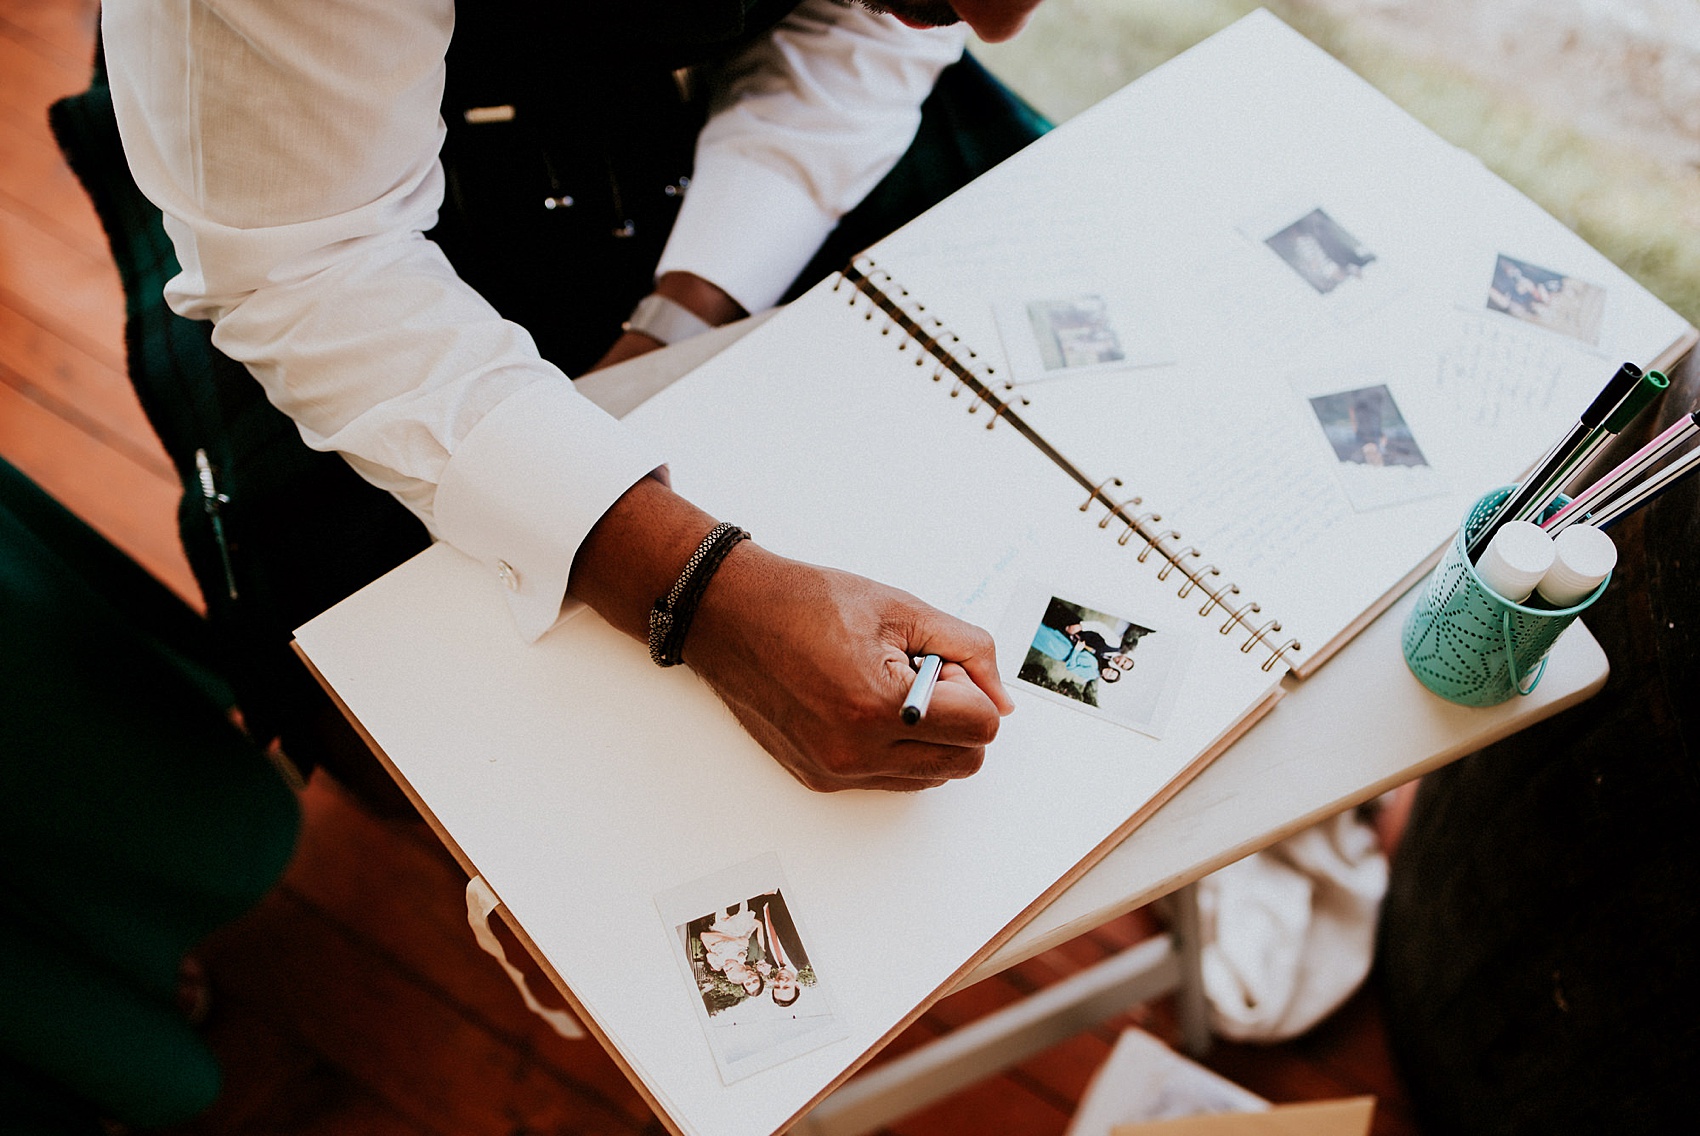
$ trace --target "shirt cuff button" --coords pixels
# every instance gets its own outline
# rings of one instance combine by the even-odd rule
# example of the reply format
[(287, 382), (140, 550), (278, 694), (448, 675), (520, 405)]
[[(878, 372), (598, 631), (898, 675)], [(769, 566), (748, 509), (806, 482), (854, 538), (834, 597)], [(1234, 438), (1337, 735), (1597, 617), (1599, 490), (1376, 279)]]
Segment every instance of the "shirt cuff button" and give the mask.
[(497, 560), (496, 565), (497, 575), (509, 591), (516, 592), (520, 589), (519, 575), (513, 567), (504, 560)]

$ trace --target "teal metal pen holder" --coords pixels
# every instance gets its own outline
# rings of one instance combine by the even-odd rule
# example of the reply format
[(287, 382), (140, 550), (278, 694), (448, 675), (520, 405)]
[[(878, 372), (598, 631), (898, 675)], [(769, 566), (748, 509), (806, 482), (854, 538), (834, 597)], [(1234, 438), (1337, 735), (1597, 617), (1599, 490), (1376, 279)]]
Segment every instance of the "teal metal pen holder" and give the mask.
[[(1402, 650), (1409, 669), (1429, 690), (1454, 703), (1482, 708), (1532, 693), (1544, 672), (1549, 650), (1565, 629), (1603, 594), (1610, 581), (1610, 575), (1581, 602), (1561, 610), (1510, 602), (1485, 585), (1465, 552), (1467, 542), (1491, 520), (1495, 510), (1516, 487), (1506, 486), (1485, 495), (1474, 504), (1441, 561), (1425, 582), (1421, 596), (1403, 624)], [(1549, 515), (1563, 503), (1562, 499), (1549, 509)]]

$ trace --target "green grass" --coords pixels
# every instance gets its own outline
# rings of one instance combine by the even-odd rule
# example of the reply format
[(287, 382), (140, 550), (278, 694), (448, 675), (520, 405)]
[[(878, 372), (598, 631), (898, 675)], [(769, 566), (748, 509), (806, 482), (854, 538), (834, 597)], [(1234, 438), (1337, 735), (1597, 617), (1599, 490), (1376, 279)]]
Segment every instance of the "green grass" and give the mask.
[(1048, 0), (1036, 13), (1028, 30), (1010, 44), (974, 46), (976, 56), (1043, 112), (1058, 122), (1089, 106), (1141, 74), (1258, 7), (1264, 5), (1344, 63), (1441, 136), (1480, 157), (1487, 166), (1566, 224), (1692, 323), (1700, 324), (1700, 172), (1660, 164), (1642, 154), (1592, 139), (1534, 107), (1510, 100), (1459, 69), (1400, 50), (1296, 0), (1059, 0)]

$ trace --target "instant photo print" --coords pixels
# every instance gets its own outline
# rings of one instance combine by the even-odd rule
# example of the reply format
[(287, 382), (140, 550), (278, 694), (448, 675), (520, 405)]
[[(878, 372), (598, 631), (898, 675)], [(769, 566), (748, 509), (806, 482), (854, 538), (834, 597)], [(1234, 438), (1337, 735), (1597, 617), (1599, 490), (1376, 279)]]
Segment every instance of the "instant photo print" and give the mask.
[(768, 854), (661, 894), (655, 900), (685, 979), (679, 995), (691, 1000), (722, 1079), (729, 1084), (849, 1035), (808, 947), (808, 941), (791, 906), (777, 856)]
[(1121, 614), (1073, 597), (1054, 594), (1047, 585), (1024, 581), (997, 636), (1000, 657), (1013, 660), (1014, 674), (1005, 676), (1021, 688), (1157, 739), (1160, 735), (1178, 691), (1192, 644), (1186, 631), (1156, 617)]
[(1315, 208), (1262, 240), (1273, 251), (1319, 294), (1326, 295), (1347, 282), (1362, 278), (1367, 267), (1376, 261), (1376, 255), (1347, 232), (1324, 210)]
[(1039, 295), (1004, 300), (994, 305), (994, 314), (1008, 362), (1010, 381), (1018, 385), (1095, 373), (1158, 366), (1175, 361), (1156, 305), (1101, 288), (1087, 286), (1076, 289), (1058, 289)]
[(1445, 492), (1445, 483), (1431, 467), (1386, 383), (1354, 388), (1302, 394), (1321, 433), (1339, 483), (1356, 511), (1366, 512)]
[(1272, 205), (1236, 226), (1240, 234), (1265, 250), (1266, 275), (1286, 282), (1286, 287), (1277, 287), (1277, 295), (1286, 295), (1296, 314), (1324, 315), (1338, 324), (1351, 322), (1393, 300), (1401, 289), (1399, 272), (1336, 212), (1316, 203), (1290, 200)]
[(1599, 345), (1607, 295), (1604, 287), (1501, 253), (1496, 258), (1485, 302), (1486, 309), (1576, 340), (1591, 347)]

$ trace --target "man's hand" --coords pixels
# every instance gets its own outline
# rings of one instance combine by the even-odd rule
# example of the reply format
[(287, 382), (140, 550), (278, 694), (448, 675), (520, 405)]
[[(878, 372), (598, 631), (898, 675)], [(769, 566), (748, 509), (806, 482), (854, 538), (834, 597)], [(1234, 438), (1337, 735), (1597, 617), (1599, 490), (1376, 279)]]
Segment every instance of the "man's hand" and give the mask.
[[(808, 788), (824, 791), (852, 788), (914, 790), (976, 772), (1002, 715), (1014, 708), (998, 677), (991, 636), (904, 593), (861, 577), (782, 558), (746, 541), (735, 547), (710, 582), (684, 643), (684, 658), (723, 700), (755, 739)], [(670, 588), (681, 566), (715, 521), (656, 480), (646, 478), (615, 503), (587, 537), (574, 564), (569, 590), (626, 633), (645, 639), (649, 606)], [(936, 652), (948, 661), (925, 718), (914, 726), (903, 725), (898, 712), (913, 675), (910, 656)]]
[[(789, 560), (745, 542), (733, 551), (707, 590), (684, 646), (685, 659), (735, 713), (744, 727), (804, 785), (821, 792), (848, 788), (918, 790), (977, 772), (1003, 715), (1014, 708), (998, 677), (992, 639), (985, 631), (946, 615), (910, 595), (859, 576)], [(900, 708), (914, 675), (910, 657), (934, 652), (947, 660), (925, 718), (911, 727), (901, 721)]]

